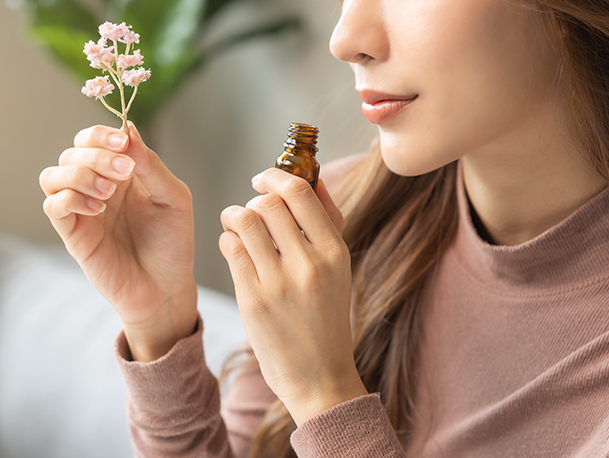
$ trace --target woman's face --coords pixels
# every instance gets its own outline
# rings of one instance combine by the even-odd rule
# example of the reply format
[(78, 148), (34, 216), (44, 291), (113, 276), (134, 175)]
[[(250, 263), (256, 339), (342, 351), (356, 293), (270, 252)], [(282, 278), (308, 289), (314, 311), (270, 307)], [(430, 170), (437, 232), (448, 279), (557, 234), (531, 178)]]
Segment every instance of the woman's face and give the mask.
[[(559, 64), (558, 54), (550, 44), (542, 26), (540, 13), (504, 0), (344, 0), (341, 18), (334, 31), (330, 45), (331, 53), (340, 60), (350, 62), (356, 77), (356, 88), (364, 99), (363, 110), (369, 120), (379, 125), (383, 158), (390, 169), (400, 175), (414, 176), (432, 171), (465, 155), (508, 154), (522, 146), (524, 132), (532, 133), (531, 124), (543, 120), (557, 94), (552, 87)], [(403, 100), (414, 95), (418, 95), (410, 104)]]

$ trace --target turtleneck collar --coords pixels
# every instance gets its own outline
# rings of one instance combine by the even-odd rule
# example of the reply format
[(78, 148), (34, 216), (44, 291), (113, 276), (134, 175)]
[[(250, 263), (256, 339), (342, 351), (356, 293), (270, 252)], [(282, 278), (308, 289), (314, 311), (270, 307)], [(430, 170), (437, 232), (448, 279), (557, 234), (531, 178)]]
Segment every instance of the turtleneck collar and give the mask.
[(471, 204), (468, 198), (463, 179), (462, 161), (459, 159), (457, 170), (457, 189), (459, 213), (459, 223), (454, 245), (457, 255), (464, 267), (480, 281), (496, 289), (507, 293), (516, 290), (520, 293), (533, 294), (549, 294), (609, 278), (609, 186), (599, 193), (558, 224), (532, 239), (519, 245), (511, 246), (493, 245), (481, 238), (475, 227), (470, 213)]

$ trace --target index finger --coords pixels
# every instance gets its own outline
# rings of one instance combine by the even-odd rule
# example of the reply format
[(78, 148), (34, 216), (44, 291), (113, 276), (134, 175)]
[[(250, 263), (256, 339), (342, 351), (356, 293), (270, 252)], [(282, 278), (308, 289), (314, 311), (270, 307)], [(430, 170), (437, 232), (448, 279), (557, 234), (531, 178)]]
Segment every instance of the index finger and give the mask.
[(105, 148), (117, 152), (121, 152), (125, 151), (129, 139), (128, 135), (123, 132), (119, 129), (112, 128), (107, 126), (97, 125), (82, 130), (77, 133), (74, 139), (74, 147), (97, 148)]
[[(329, 234), (334, 238), (341, 239), (342, 217), (339, 218), (340, 212), (326, 192), (323, 203), (306, 180), (276, 168), (271, 168), (254, 178), (252, 183), (255, 190), (263, 194), (271, 192), (277, 194), (283, 199), (299, 227), (303, 230), (308, 240), (314, 245), (327, 243)], [(318, 186), (318, 191), (325, 191), (325, 187), (320, 190)]]

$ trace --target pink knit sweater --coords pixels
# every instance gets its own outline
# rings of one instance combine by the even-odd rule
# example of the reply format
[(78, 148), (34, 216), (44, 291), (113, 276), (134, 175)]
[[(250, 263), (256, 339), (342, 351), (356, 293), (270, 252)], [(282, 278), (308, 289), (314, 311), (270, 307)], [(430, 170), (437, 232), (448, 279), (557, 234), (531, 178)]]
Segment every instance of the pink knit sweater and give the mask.
[[(609, 187), (601, 192), (559, 224), (524, 244), (509, 247), (490, 245), (481, 238), (474, 227), (459, 165), (458, 182), (459, 228), (452, 245), (440, 261), (423, 294), (424, 325), (420, 357), (420, 380), (416, 395), (417, 421), (408, 441), (398, 437), (391, 426), (380, 398), (373, 393), (338, 405), (306, 422), (292, 434), (291, 443), (300, 458), (340, 457), (345, 458), (381, 457), (420, 458), (559, 457), (584, 458), (609, 457)], [(221, 405), (217, 381), (205, 366), (200, 323), (196, 334), (177, 343), (167, 355), (152, 363), (129, 362), (129, 349), (122, 334), (117, 338), (116, 355), (128, 388), (128, 411), (133, 442), (138, 457), (246, 457), (250, 441), (268, 405), (275, 399), (258, 371), (242, 372)]]

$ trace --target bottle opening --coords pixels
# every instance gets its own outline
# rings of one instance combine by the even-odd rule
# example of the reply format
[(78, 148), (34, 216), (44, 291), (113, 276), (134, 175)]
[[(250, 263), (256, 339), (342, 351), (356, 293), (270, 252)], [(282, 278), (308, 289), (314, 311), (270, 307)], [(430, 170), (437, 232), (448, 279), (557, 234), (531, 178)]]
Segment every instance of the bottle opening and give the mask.
[(291, 124), (288, 130), (288, 139), (286, 143), (293, 144), (297, 141), (299, 142), (303, 142), (308, 145), (312, 146), (316, 144), (317, 142), (319, 130), (316, 126), (308, 124), (302, 123), (291, 123)]

